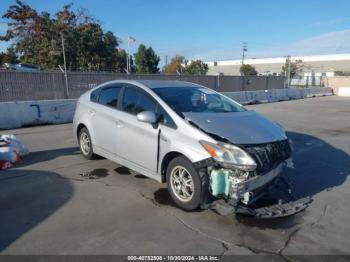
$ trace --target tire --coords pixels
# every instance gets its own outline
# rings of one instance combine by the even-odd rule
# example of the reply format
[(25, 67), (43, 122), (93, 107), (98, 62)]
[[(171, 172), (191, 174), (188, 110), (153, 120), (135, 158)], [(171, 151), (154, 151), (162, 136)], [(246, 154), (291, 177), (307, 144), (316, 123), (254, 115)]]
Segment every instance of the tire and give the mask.
[[(194, 210), (200, 207), (200, 206), (207, 197), (208, 190), (207, 189), (207, 174), (202, 174), (204, 173), (199, 174), (190, 161), (186, 157), (180, 156), (171, 160), (167, 168), (166, 174), (166, 178), (168, 190), (174, 202), (181, 208), (185, 210)], [(182, 172), (182, 181), (179, 180)], [(189, 186), (190, 183), (193, 186)], [(190, 193), (190, 196), (187, 195)]]
[[(91, 137), (87, 128), (84, 127), (80, 130), (78, 138), (80, 151), (84, 158), (88, 160), (91, 160), (95, 158), (96, 156), (93, 152), (93, 146), (91, 141)], [(88, 145), (86, 144), (87, 142), (88, 144)]]

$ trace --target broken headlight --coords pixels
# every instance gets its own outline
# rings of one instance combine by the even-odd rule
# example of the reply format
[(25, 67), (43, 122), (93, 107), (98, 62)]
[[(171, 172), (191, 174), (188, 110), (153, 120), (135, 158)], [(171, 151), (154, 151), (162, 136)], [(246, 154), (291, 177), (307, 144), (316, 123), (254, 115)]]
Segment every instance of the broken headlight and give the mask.
[(216, 160), (221, 163), (225, 165), (229, 165), (233, 166), (238, 169), (246, 171), (254, 171), (257, 166), (256, 162), (250, 157), (250, 155), (240, 148), (236, 146), (230, 144), (224, 143), (219, 143), (215, 144), (210, 142), (200, 140), (200, 143), (209, 154)]

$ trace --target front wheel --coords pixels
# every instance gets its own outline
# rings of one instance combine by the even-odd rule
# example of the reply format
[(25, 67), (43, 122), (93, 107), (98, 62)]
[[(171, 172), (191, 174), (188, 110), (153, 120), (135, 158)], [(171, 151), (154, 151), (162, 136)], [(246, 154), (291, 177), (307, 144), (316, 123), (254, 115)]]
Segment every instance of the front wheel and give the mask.
[(173, 159), (169, 164), (167, 168), (166, 177), (167, 182), (168, 190), (172, 198), (177, 205), (183, 209), (188, 210), (192, 210), (197, 209), (200, 205), (202, 201), (203, 195), (202, 184), (203, 186), (202, 179), (198, 173), (191, 163), (187, 158), (181, 156)]

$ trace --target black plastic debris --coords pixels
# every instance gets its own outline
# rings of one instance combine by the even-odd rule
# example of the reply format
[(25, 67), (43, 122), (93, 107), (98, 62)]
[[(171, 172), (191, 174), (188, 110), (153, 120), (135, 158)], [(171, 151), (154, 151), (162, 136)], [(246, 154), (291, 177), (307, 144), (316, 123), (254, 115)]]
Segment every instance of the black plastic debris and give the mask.
[(292, 201), (285, 203), (279, 203), (272, 205), (264, 207), (254, 209), (244, 206), (237, 206), (235, 210), (236, 215), (237, 214), (241, 214), (245, 215), (254, 216), (258, 218), (273, 218), (284, 217), (293, 215), (302, 211), (309, 206), (307, 205), (312, 202), (312, 199), (308, 197), (309, 198), (305, 198), (294, 201)]

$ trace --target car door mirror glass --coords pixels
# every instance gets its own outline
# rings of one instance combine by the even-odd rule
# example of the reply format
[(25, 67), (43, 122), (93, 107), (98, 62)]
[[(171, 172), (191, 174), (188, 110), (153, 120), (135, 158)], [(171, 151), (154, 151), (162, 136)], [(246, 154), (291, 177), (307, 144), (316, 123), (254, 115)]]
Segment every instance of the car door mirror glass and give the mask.
[(138, 113), (137, 116), (138, 121), (144, 122), (152, 124), (156, 123), (156, 116), (154, 112), (150, 111), (145, 111)]

